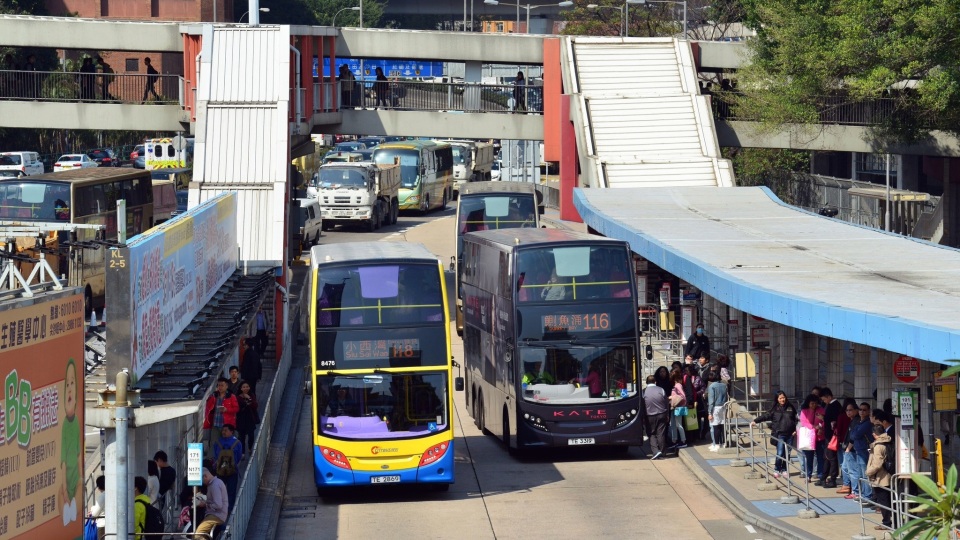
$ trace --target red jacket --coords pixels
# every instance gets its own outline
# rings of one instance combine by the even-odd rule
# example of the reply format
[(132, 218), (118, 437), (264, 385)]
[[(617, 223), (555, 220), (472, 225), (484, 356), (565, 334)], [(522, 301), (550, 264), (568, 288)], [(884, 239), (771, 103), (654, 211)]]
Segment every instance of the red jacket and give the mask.
[[(232, 424), (236, 429), (236, 415), (239, 409), (239, 405), (235, 396), (228, 391), (223, 401), (224, 410), (222, 415), (224, 424)], [(213, 427), (213, 409), (216, 404), (217, 394), (213, 393), (206, 401), (205, 406), (203, 429), (209, 429)]]

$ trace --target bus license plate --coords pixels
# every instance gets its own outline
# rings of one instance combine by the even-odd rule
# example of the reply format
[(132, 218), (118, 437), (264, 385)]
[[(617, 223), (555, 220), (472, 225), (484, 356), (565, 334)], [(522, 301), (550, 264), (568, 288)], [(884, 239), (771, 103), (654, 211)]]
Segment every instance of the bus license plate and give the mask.
[(399, 475), (390, 475), (388, 476), (379, 476), (371, 477), (371, 483), (399, 483), (401, 479)]
[(595, 438), (573, 438), (568, 440), (568, 445), (590, 445), (595, 444)]

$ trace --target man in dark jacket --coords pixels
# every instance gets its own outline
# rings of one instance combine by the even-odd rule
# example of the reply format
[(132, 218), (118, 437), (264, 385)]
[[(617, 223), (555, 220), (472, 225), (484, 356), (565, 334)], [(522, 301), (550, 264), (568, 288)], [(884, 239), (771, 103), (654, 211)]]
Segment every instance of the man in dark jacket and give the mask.
[(703, 323), (697, 325), (696, 330), (688, 339), (684, 351), (685, 357), (691, 358), (690, 362), (698, 361), (699, 359), (704, 358), (709, 362), (710, 356), (710, 345), (709, 338), (705, 335)]
[[(831, 389), (825, 387), (821, 389), (821, 400), (825, 406), (824, 421), (824, 437), (827, 444), (830, 442), (837, 428), (838, 419), (843, 412), (843, 408), (841, 402), (832, 395)], [(825, 470), (820, 480), (824, 488), (836, 488), (836, 479), (839, 475), (839, 458), (836, 450), (825, 449)]]
[(256, 389), (257, 383), (262, 377), (262, 365), (260, 353), (257, 349), (257, 338), (246, 338), (247, 349), (244, 355), (242, 364), (240, 370), (240, 375), (242, 380), (249, 383), (251, 388), (251, 394), (256, 396)]

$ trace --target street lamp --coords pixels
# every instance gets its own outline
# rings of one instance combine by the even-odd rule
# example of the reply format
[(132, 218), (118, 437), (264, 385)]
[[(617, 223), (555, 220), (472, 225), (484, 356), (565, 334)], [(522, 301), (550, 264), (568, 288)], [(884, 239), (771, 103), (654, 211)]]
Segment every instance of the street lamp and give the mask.
[[(337, 17), (341, 12), (346, 11), (361, 11), (362, 8), (358, 6), (355, 6), (351, 7), (343, 8), (336, 12), (333, 18), (332, 25), (333, 27), (337, 27), (336, 26), (335, 22)], [(361, 23), (361, 29), (362, 27), (362, 21)]]
[(515, 3), (502, 2), (498, 0), (484, 0), (485, 4), (494, 6), (502, 4), (517, 7), (516, 23), (519, 27), (520, 19), (519, 11), (521, 7), (526, 9), (526, 17), (527, 33), (529, 33), (530, 10), (543, 7), (555, 7), (553, 6), (564, 8), (573, 6), (574, 2), (570, 0), (563, 1), (553, 4), (530, 5), (530, 4), (523, 5)]
[(687, 0), (639, 0), (633, 3), (641, 4), (650, 3), (661, 3), (682, 4), (683, 8), (683, 38), (686, 40), (688, 36), (687, 31)]
[[(266, 7), (261, 7), (260, 9), (259, 7), (259, 12), (265, 13), (269, 13), (270, 12), (270, 8)], [(251, 12), (247, 11), (238, 19), (238, 24), (242, 22), (242, 19), (250, 13)]]
[(629, 11), (628, 6), (631, 4), (640, 4), (644, 3), (643, 0), (626, 0), (622, 6), (604, 6), (596, 4), (588, 4), (587, 8), (591, 10), (602, 9), (617, 9), (621, 11), (621, 29), (620, 33), (621, 37), (629, 37)]

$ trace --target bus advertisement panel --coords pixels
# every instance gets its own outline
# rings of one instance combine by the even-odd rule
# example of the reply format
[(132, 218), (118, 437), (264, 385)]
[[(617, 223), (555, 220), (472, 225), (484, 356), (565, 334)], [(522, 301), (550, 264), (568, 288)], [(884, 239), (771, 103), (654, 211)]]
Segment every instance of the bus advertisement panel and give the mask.
[(464, 236), (462, 275), (464, 322), (463, 335), (468, 407), (478, 426), (499, 436), (509, 448), (581, 445), (629, 446), (642, 444), (642, 406), (638, 349), (639, 329), (636, 314), (636, 292), (631, 276), (632, 258), (627, 243), (577, 232), (554, 229), (519, 229), (475, 232)]
[(111, 338), (107, 343), (107, 376), (109, 381), (120, 369), (129, 368), (134, 383), (151, 367), (219, 288), (236, 271), (238, 260), (236, 194), (229, 191), (130, 240), (125, 247), (110, 249), (108, 253), (107, 277), (111, 322)]
[(12, 301), (0, 308), (0, 375), (4, 383), (3, 412), (0, 416), (0, 498), (0, 538), (82, 538), (85, 512), (83, 491), (84, 421), (83, 377), (84, 359), (84, 327), (83, 298), (76, 288), (66, 290), (42, 294), (32, 299)]
[(422, 483), (444, 490), (454, 481), (453, 388), (462, 389), (462, 380), (453, 379), (444, 271), (438, 259), (419, 244), (383, 242), (362, 242), (313, 247), (311, 254), (311, 335), (313, 423), (315, 481), (320, 495), (329, 487), (391, 483)]

